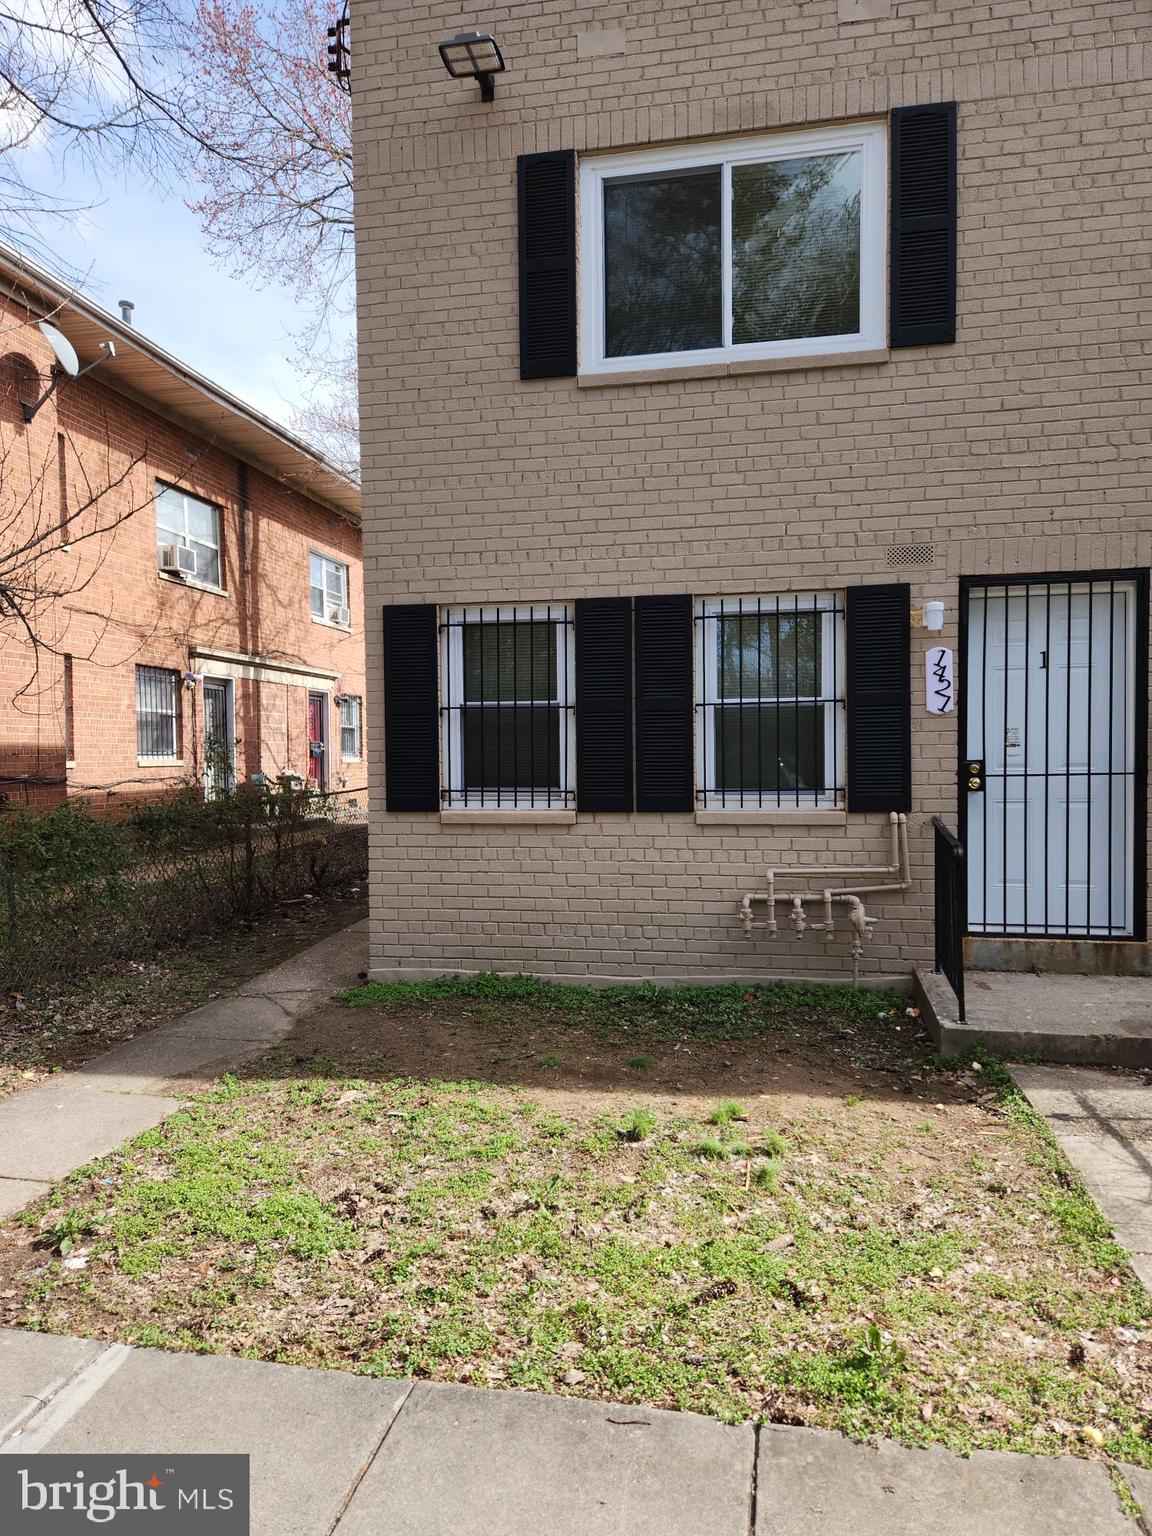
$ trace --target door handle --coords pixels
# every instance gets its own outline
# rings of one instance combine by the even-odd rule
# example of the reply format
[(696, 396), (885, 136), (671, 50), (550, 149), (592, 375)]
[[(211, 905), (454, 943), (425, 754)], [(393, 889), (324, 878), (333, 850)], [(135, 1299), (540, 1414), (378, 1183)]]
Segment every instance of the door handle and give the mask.
[(983, 760), (967, 760), (963, 766), (962, 776), (965, 788), (970, 792), (983, 792), (985, 788), (985, 764)]

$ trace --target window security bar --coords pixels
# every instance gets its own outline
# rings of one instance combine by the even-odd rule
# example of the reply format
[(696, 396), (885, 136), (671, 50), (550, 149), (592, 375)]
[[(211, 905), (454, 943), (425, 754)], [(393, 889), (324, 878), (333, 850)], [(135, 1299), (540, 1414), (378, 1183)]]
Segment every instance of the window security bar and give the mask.
[(748, 809), (801, 807), (840, 808), (844, 803), (844, 610), (839, 594), (789, 594), (784, 596), (713, 598), (698, 602), (696, 617), (697, 732), (697, 803), (701, 808)]
[(441, 793), (442, 804), (453, 809), (542, 808), (572, 809), (575, 804), (574, 649), (572, 616), (565, 605), (476, 606), (449, 610), (440, 624), (441, 660), (444, 689), (441, 718), (444, 777)]
[(137, 665), (136, 677), (137, 753), (140, 758), (172, 759), (178, 756), (179, 741), (178, 720), (179, 678), (176, 672), (168, 669)]

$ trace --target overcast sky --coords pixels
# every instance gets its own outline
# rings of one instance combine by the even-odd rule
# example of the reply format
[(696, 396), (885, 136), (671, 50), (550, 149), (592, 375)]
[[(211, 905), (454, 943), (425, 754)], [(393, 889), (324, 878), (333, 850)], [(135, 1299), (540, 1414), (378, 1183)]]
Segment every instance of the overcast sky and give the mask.
[(195, 369), (275, 419), (291, 426), (292, 407), (302, 401), (303, 391), (291, 359), (299, 350), (292, 336), (303, 328), (290, 292), (277, 286), (257, 287), (226, 274), (203, 250), (198, 221), (177, 196), (165, 197), (147, 183), (127, 185), (110, 176), (99, 181), (75, 163), (57, 177), (56, 190), (73, 202), (91, 206), (63, 221), (44, 219), (30, 254), (43, 264), (65, 272), (90, 299), (116, 314), (121, 297), (134, 300), (136, 327)]

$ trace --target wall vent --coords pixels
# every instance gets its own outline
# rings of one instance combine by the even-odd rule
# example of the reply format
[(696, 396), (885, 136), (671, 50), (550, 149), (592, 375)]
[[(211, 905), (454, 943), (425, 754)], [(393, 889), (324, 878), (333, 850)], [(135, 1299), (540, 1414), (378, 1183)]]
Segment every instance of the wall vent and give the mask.
[(929, 544), (904, 544), (888, 546), (886, 552), (886, 562), (888, 566), (900, 567), (915, 566), (929, 566), (935, 563), (934, 545)]

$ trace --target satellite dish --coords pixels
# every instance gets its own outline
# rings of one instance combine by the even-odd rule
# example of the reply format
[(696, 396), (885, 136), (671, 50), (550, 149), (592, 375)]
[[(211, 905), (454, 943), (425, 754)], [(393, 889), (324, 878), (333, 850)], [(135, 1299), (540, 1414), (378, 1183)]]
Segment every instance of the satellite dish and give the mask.
[(51, 348), (59, 365), (66, 374), (75, 377), (80, 371), (79, 357), (72, 345), (62, 332), (46, 321), (39, 322), (38, 328)]

